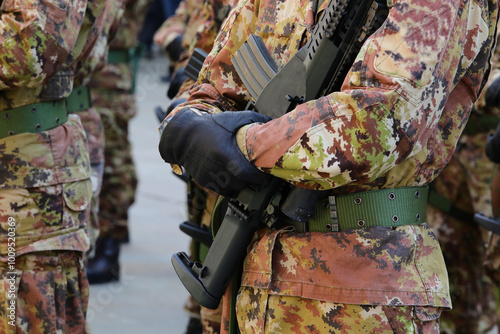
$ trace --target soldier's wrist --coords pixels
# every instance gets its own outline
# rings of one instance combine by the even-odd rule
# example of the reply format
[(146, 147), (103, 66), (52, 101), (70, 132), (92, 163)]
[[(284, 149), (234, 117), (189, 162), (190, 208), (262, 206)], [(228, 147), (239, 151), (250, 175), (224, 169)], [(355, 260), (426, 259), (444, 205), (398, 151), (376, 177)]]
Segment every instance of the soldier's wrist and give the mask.
[(246, 135), (248, 130), (252, 124), (248, 124), (243, 126), (238, 130), (236, 137), (236, 139), (238, 146), (242, 152), (246, 159), (250, 161), (248, 154), (246, 143)]

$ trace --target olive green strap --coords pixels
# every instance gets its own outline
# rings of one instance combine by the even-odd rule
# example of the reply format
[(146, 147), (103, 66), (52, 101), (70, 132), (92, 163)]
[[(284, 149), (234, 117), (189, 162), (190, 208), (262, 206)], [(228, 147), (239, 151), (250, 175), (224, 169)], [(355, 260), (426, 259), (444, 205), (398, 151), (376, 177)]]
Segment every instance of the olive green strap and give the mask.
[(142, 48), (138, 47), (134, 47), (129, 49), (117, 49), (109, 50), (108, 55), (108, 63), (112, 64), (123, 63), (130, 63), (132, 67), (132, 76), (131, 89), (130, 93), (133, 94), (135, 91), (136, 82), (139, 66), (140, 60), (142, 56)]
[(500, 117), (495, 116), (491, 115), (483, 115), (475, 113), (471, 117), (467, 123), (462, 134), (467, 135), (474, 135), (480, 133), (487, 133), (491, 131), (495, 130), (500, 122)]
[(477, 225), (474, 221), (474, 213), (467, 212), (455, 206), (454, 202), (450, 199), (442, 195), (435, 190), (431, 185), (429, 192), (428, 199), (428, 204), (443, 212), (455, 219), (468, 224)]
[(73, 90), (70, 95), (66, 98), (67, 104), (67, 109), (68, 113), (74, 113), (76, 112), (90, 109), (91, 105), (91, 100), (90, 91), (89, 87), (85, 85), (86, 86), (81, 86), (73, 88)]
[(340, 196), (331, 197), (317, 203), (315, 213), (308, 223), (308, 231), (316, 231), (320, 232), (333, 231), (341, 231), (347, 229), (356, 229), (375, 226), (392, 226), (413, 225), (425, 222), (426, 218), (426, 211), (428, 187), (408, 187), (406, 188), (396, 188), (376, 190)]
[(66, 102), (63, 98), (63, 100), (48, 102), (41, 102), (10, 109), (0, 111), (0, 138), (2, 138), (27, 132), (36, 133), (49, 130), (66, 122), (68, 118)]
[(112, 64), (129, 62), (130, 60), (130, 53), (129, 49), (110, 49), (108, 53), (108, 57), (107, 59), (108, 63), (114, 63)]

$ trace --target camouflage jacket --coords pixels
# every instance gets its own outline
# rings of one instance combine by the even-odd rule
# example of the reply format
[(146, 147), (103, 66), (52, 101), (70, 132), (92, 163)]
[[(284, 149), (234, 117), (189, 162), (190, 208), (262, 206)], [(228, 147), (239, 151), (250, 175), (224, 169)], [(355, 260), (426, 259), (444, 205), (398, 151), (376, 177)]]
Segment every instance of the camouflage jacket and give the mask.
[(124, 5), (123, 0), (108, 0), (103, 14), (96, 23), (94, 29), (99, 32), (100, 32), (88, 56), (81, 62), (77, 68), (77, 73), (75, 74), (74, 85), (76, 86), (85, 85), (90, 82), (92, 74), (102, 69), (107, 64), (107, 56), (110, 42), (116, 35), (117, 31), (116, 31), (122, 18), (124, 10)]
[[(190, 57), (193, 53), (195, 48), (199, 48), (208, 53), (212, 48), (216, 37), (224, 21), (227, 17), (232, 9), (236, 6), (237, 1), (233, 0), (214, 0), (210, 1), (206, 1), (198, 8), (195, 15), (191, 15), (185, 31), (183, 35), (183, 45), (186, 51), (181, 57), (175, 67), (178, 69), (187, 65)], [(177, 94), (176, 98), (184, 97), (194, 83), (193, 80), (188, 78), (182, 85)]]
[(6, 109), (43, 101), (57, 100), (68, 96), (72, 90), (73, 76), (80, 59), (85, 58), (90, 51), (97, 37), (97, 32), (93, 28), (96, 18), (100, 16), (105, 6), (105, 0), (83, 1), (28, 1), (4, 0), (0, 8), (3, 17), (0, 22), (2, 29), (1, 43), (2, 65), (0, 72), (0, 109)]
[[(16, 252), (20, 254), (36, 250), (69, 249), (85, 251), (88, 247), (88, 238), (85, 231), (84, 220), (74, 221), (58, 210), (64, 206), (82, 214), (90, 201), (90, 164), (85, 139), (85, 132), (77, 116), (71, 114), (67, 122), (50, 130), (39, 133), (23, 133), (0, 139), (0, 189), (13, 190), (7, 193), (11, 196), (19, 189), (19, 197), (3, 199), (11, 202), (11, 212), (0, 212), (2, 216), (13, 216), (22, 211), (18, 218)], [(43, 101), (57, 100), (68, 96), (72, 89), (74, 74), (78, 65), (88, 54), (99, 34), (94, 25), (103, 13), (106, 0), (76, 1), (28, 1), (4, 0), (0, 8), (2, 31), (0, 47), (2, 51), (2, 66), (0, 70), (0, 102), (2, 110)], [(35, 201), (41, 201), (39, 215), (34, 216), (20, 205), (26, 200), (21, 189), (29, 189)], [(51, 191), (62, 188), (63, 196), (55, 198)], [(6, 242), (1, 242), (0, 255), (4, 255)], [(62, 220), (63, 225), (51, 226), (53, 220)], [(0, 237), (4, 238), (3, 219)], [(60, 203), (64, 197), (64, 204)]]
[[(131, 56), (133, 50), (137, 45), (137, 36), (143, 21), (149, 4), (152, 0), (123, 0), (124, 9), (123, 16), (119, 22), (115, 36), (109, 46), (109, 52), (124, 52)], [(90, 86), (94, 89), (117, 89), (125, 91), (131, 91), (133, 83), (133, 68), (130, 62), (109, 62), (108, 60), (107, 64), (93, 75), (90, 81)]]
[[(164, 49), (177, 37), (185, 33), (192, 15), (193, 16), (204, 6), (205, 0), (182, 0), (179, 4), (175, 12), (175, 14), (168, 18), (156, 32), (154, 38), (155, 43)], [(187, 47), (184, 43), (184, 47), (187, 48)]]
[[(330, 190), (334, 195), (384, 188), (425, 185), (435, 178), (453, 154), (457, 140), (466, 123), (472, 105), (479, 95), (489, 68), (497, 17), (497, 1), (480, 0), (437, 1), (424, 3), (416, 0), (395, 0), (385, 23), (363, 46), (340, 91), (300, 105), (289, 113), (265, 124), (254, 124), (239, 130), (239, 144), (250, 161), (260, 169), (301, 187)], [(450, 303), (446, 270), (436, 238), (426, 224), (418, 226), (403, 226), (393, 229), (379, 227), (363, 230), (347, 230), (337, 233), (300, 233), (270, 230), (262, 232), (253, 244), (245, 261), (242, 285), (271, 289), (269, 293), (294, 295), (345, 303), (429, 305), (449, 307)], [(248, 0), (239, 2), (226, 21), (205, 63), (196, 86), (190, 91), (189, 106), (212, 113), (244, 109), (250, 98), (230, 60), (251, 33), (262, 38), (276, 63), (282, 67), (305, 43), (315, 22), (312, 3), (307, 0), (270, 1), (266, 0)]]

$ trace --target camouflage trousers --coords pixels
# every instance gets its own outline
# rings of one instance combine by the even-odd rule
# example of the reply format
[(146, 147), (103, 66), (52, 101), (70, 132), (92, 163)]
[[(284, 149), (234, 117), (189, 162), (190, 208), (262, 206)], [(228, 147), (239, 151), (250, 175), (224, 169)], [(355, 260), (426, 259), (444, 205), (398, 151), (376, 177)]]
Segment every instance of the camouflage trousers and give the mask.
[(86, 134), (91, 167), (92, 198), (89, 209), (90, 215), (89, 223), (87, 227), (90, 240), (90, 248), (89, 253), (91, 253), (95, 246), (96, 241), (99, 235), (99, 219), (98, 215), (99, 209), (99, 198), (102, 186), (104, 163), (104, 134), (103, 127), (100, 115), (93, 107), (88, 110), (81, 111), (77, 113), (80, 118)]
[(128, 211), (135, 200), (135, 193), (137, 185), (137, 178), (128, 135), (128, 127), (130, 119), (135, 115), (137, 110), (134, 95), (120, 90), (102, 90), (92, 89), (92, 104), (101, 117), (103, 123), (105, 140), (103, 180), (99, 200), (99, 220), (100, 234), (107, 237), (120, 238), (124, 237), (128, 231)]
[(25, 254), (17, 257), (15, 261), (15, 270), (10, 269), (6, 262), (0, 262), (0, 323), (0, 333), (5, 334), (21, 333), (38, 334), (52, 333), (57, 334), (79, 334), (86, 333), (86, 323), (85, 319), (89, 294), (89, 288), (83, 263), (83, 252), (71, 251), (45, 251)]
[(444, 312), (441, 318), (441, 333), (465, 333), (470, 334), (486, 332), (496, 325), (498, 319), (495, 313), (494, 286), (486, 274), (484, 264), (486, 248), (486, 243), (489, 238), (489, 232), (476, 224), (472, 218), (472, 213), (481, 212), (487, 215), (491, 215), (491, 195), (490, 188), (492, 173), (492, 164), (484, 153), (484, 145), (486, 141), (486, 133), (472, 136), (462, 136), (454, 156), (432, 185), (433, 189), (444, 197), (452, 201), (454, 206), (470, 215), (461, 214), (460, 219), (429, 205), (427, 211), (427, 220), (438, 238), (442, 249), (448, 272), (453, 309), (448, 312)]
[(265, 289), (256, 289), (249, 287), (241, 287), (238, 295), (236, 316), (241, 333), (330, 333), (346, 334), (359, 333), (388, 333), (405, 334), (416, 333), (439, 334), (439, 317), (442, 309), (433, 307), (365, 305), (343, 304), (321, 301), (291, 296), (269, 295)]

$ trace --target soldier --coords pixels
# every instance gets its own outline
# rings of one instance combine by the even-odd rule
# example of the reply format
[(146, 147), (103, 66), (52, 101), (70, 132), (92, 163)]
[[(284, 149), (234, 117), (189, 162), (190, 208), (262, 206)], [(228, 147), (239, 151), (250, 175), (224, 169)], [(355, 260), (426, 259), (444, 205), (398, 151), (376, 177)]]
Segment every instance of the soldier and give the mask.
[(495, 286), (490, 278), (486, 275), (484, 263), (487, 249), (491, 234), (475, 222), (473, 218), (474, 213), (480, 213), (492, 217), (491, 190), (493, 164), (486, 155), (485, 148), (487, 138), (500, 122), (500, 104), (496, 105), (486, 98), (487, 92), (491, 90), (491, 84), (499, 73), (499, 61), (500, 51), (497, 44), (493, 61), (493, 69), (483, 93), (475, 104), (471, 115), (450, 161), (432, 184), (429, 195), (428, 220), (439, 240), (448, 270), (453, 310), (443, 313), (441, 320), (441, 333), (487, 333), (497, 326), (498, 320), (496, 313)]
[[(236, 5), (237, 1), (231, 0), (215, 0), (207, 1), (191, 0), (189, 1), (182, 1), (175, 15), (165, 22), (161, 29), (155, 35), (155, 42), (167, 51), (172, 65), (174, 75), (167, 94), (172, 100), (166, 111), (167, 113), (181, 103), (185, 102), (190, 88), (195, 82), (182, 73), (195, 49), (198, 48), (208, 53), (211, 49), (218, 32), (229, 13)], [(210, 223), (214, 207), (218, 198), (218, 194), (197, 184), (193, 178), (187, 176), (187, 210), (189, 222), (199, 226), (206, 231), (211, 231)], [(187, 333), (192, 333), (189, 328), (194, 328), (200, 317), (203, 332), (216, 334), (220, 332), (221, 308), (211, 310), (201, 306), (190, 296), (185, 305), (186, 310), (190, 316), (190, 320)], [(207, 251), (207, 245), (202, 244), (199, 240), (192, 240), (190, 250), (192, 259), (202, 261)], [(177, 57), (171, 55), (173, 50), (182, 50)], [(165, 112), (160, 112), (158, 117), (162, 120), (165, 116)], [(181, 46), (172, 47), (181, 40)]]
[(154, 43), (158, 45), (160, 49), (165, 51), (168, 61), (168, 74), (164, 81), (171, 81), (167, 95), (171, 100), (175, 95), (172, 90), (178, 90), (185, 77), (181, 75), (176, 77), (176, 72), (183, 66), (178, 63), (187, 59), (191, 54), (188, 50), (190, 43), (194, 44), (198, 41), (186, 39), (189, 37), (195, 37), (194, 33), (198, 27), (202, 24), (203, 20), (209, 18), (204, 18), (199, 14), (203, 13), (203, 8), (211, 5), (202, 0), (184, 0), (179, 3), (174, 15), (168, 18), (155, 33), (153, 39)]
[(87, 274), (90, 283), (104, 283), (119, 279), (119, 258), (120, 242), (128, 240), (129, 235), (128, 224), (128, 209), (134, 203), (137, 181), (130, 143), (128, 139), (128, 123), (135, 114), (137, 110), (134, 93), (134, 69), (136, 58), (137, 34), (142, 22), (149, 0), (127, 0), (125, 4), (123, 19), (115, 37), (109, 48), (108, 62), (105, 67), (93, 75), (89, 85), (91, 89), (91, 99), (93, 107), (97, 110), (103, 122), (105, 140), (103, 181), (99, 201), (99, 223), (100, 235), (96, 243), (96, 250), (94, 256), (88, 260)]
[[(236, 314), (239, 330), (246, 333), (285, 332), (413, 332), (438, 333), (440, 312), (451, 307), (446, 269), (436, 237), (425, 221), (426, 187), (439, 173), (450, 159), (474, 102), (478, 97), (488, 71), (498, 12), (497, 2), (473, 1), (426, 3), (410, 0), (394, 2), (386, 22), (364, 44), (340, 90), (298, 105), (288, 113), (273, 120), (251, 111), (233, 112), (244, 109), (251, 97), (230, 60), (251, 34), (261, 37), (274, 62), (281, 67), (306, 43), (318, 18), (327, 5), (324, 1), (316, 14), (314, 2), (298, 0), (283, 1), (240, 2), (225, 22), (186, 103), (177, 107), (160, 125), (160, 154), (166, 162), (182, 165), (201, 187), (212, 186), (219, 194), (232, 196), (249, 185), (256, 187), (269, 184), (276, 176), (298, 187), (326, 191), (328, 197), (318, 200), (309, 225), (299, 232), (297, 224), (275, 229), (261, 227), (255, 235), (245, 259), (236, 304)], [(229, 306), (224, 298), (222, 329), (229, 329), (228, 316)], [(396, 208), (388, 208), (398, 198)], [(324, 218), (328, 223), (317, 223)]]
[(85, 130), (87, 140), (91, 169), (92, 195), (90, 206), (90, 218), (88, 226), (88, 230), (90, 241), (89, 257), (92, 256), (99, 233), (99, 222), (98, 218), (99, 198), (102, 182), (104, 163), (104, 134), (102, 121), (98, 112), (91, 104), (90, 88), (88, 84), (93, 73), (101, 69), (105, 65), (108, 48), (108, 42), (116, 33), (117, 24), (120, 20), (123, 13), (123, 2), (113, 0), (108, 2), (105, 13), (98, 22), (102, 29), (95, 29), (100, 33), (88, 57), (79, 67), (74, 80), (74, 88), (67, 100), (68, 108), (68, 112), (73, 113), (77, 113)]
[(90, 52), (100, 32), (99, 21), (104, 12), (106, 1), (24, 1), (21, 7), (18, 1), (4, 0), (0, 7), (2, 26), (2, 57), (0, 102), (1, 106), (0, 139), (0, 173), (2, 180), (0, 186), (1, 252), (0, 333), (84, 333), (89, 290), (84, 265), (84, 254), (89, 248), (89, 238), (87, 233), (88, 207), (91, 197), (90, 165), (84, 129), (78, 116), (68, 113), (66, 99), (73, 89), (73, 77)]

